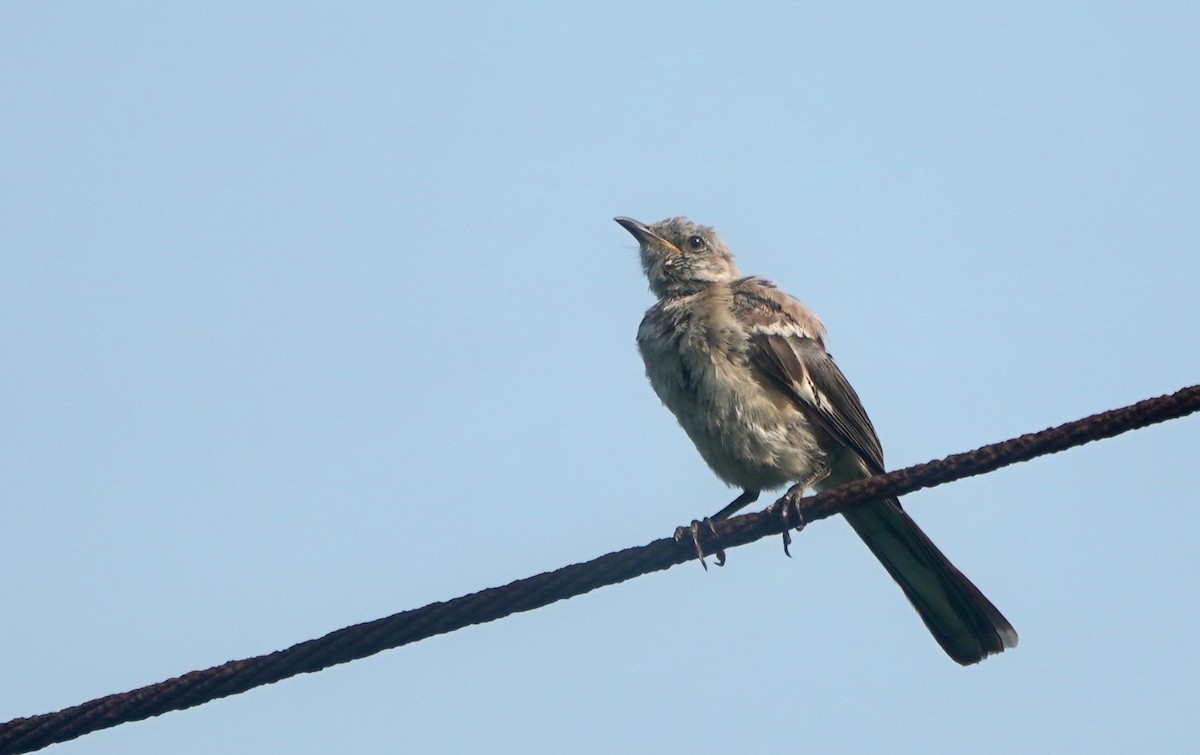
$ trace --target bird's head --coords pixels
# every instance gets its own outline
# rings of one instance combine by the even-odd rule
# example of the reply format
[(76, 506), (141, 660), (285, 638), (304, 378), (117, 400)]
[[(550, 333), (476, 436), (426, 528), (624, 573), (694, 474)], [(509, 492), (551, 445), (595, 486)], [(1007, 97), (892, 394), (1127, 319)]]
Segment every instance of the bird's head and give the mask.
[(672, 295), (692, 293), (712, 284), (732, 281), (741, 277), (731, 253), (720, 237), (712, 228), (695, 223), (685, 217), (671, 218), (649, 225), (624, 216), (613, 219), (630, 232), (639, 243), (641, 260), (651, 291), (659, 298)]

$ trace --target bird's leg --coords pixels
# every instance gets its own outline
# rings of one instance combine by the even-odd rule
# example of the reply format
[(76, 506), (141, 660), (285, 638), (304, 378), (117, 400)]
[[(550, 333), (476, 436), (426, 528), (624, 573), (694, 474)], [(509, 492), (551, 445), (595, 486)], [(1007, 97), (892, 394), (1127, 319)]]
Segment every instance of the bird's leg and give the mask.
[(746, 489), (729, 504), (711, 517), (711, 519), (720, 521), (729, 517), (741, 509), (757, 500), (760, 494), (759, 490)]
[[(805, 491), (825, 480), (830, 475), (830, 470), (826, 465), (815, 471), (810, 477), (792, 486), (785, 495), (786, 502), (780, 511), (786, 521), (789, 507), (794, 508), (800, 523), (794, 528), (799, 532), (804, 529), (805, 524), (799, 502)], [(789, 531), (785, 529), (782, 533), (785, 555), (791, 557), (789, 547), (792, 541)]]
[[(712, 534), (716, 536), (716, 530), (713, 522), (726, 519), (733, 514), (758, 499), (760, 491), (746, 489), (729, 504), (711, 517), (707, 517), (702, 520), (693, 520), (689, 528), (679, 527), (675, 533), (675, 540), (680, 541), (686, 534), (690, 534), (694, 544), (697, 556), (703, 567), (707, 570), (704, 551), (700, 543), (699, 533), (702, 526), (707, 526)], [(718, 566), (723, 566), (726, 560), (724, 550), (719, 550), (714, 554)]]

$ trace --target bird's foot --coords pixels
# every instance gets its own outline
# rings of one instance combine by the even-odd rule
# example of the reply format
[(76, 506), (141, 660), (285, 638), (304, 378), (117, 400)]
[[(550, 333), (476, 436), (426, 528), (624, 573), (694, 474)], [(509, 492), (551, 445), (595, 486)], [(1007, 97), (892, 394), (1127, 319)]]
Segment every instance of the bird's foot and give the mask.
[[(713, 536), (718, 535), (715, 526), (712, 520), (706, 517), (702, 520), (693, 520), (689, 527), (678, 527), (674, 534), (674, 539), (678, 542), (689, 536), (691, 537), (697, 557), (703, 568), (707, 571), (706, 555), (700, 541), (700, 530), (706, 526)], [(725, 552), (719, 548), (714, 554), (717, 566), (723, 566), (726, 561)]]
[[(798, 532), (802, 531), (806, 525), (801, 505), (803, 495), (808, 486), (807, 484), (797, 484), (790, 489), (784, 497), (783, 504), (780, 508), (780, 513), (786, 523), (789, 519), (789, 513), (794, 513), (795, 519), (799, 522), (793, 528)], [(782, 534), (785, 554), (790, 558), (789, 546), (793, 542), (789, 531), (785, 529)]]

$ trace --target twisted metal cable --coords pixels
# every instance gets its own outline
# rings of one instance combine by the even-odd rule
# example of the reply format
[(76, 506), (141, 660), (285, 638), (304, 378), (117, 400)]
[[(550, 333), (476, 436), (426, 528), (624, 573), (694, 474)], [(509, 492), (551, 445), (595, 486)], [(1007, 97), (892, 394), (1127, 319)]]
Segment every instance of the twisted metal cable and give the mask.
[[(233, 661), (123, 693), (113, 694), (52, 713), (19, 718), (0, 724), (0, 754), (28, 752), (117, 725), (191, 707), (304, 673), (310, 673), (440, 634), (536, 608), (693, 559), (697, 545), (689, 538), (666, 538), (464, 596), (354, 625), (267, 655)], [(1196, 386), (985, 447), (859, 481), (807, 498), (782, 497), (764, 511), (737, 517), (697, 530), (700, 545), (708, 552), (716, 552), (777, 534), (802, 523), (819, 520), (879, 497), (904, 494), (967, 477), (1200, 411), (1200, 387)]]

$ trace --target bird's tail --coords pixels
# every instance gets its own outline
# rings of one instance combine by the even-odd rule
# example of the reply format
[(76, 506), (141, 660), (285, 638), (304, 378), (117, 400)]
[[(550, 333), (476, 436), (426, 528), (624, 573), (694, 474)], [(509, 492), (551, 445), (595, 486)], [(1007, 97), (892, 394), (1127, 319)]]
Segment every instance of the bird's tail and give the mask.
[(977, 663), (992, 654), (1017, 646), (1018, 634), (1001, 613), (938, 549), (901, 507), (897, 499), (893, 498), (856, 507), (844, 513), (847, 520), (899, 585), (937, 641), (951, 658), (963, 665)]

